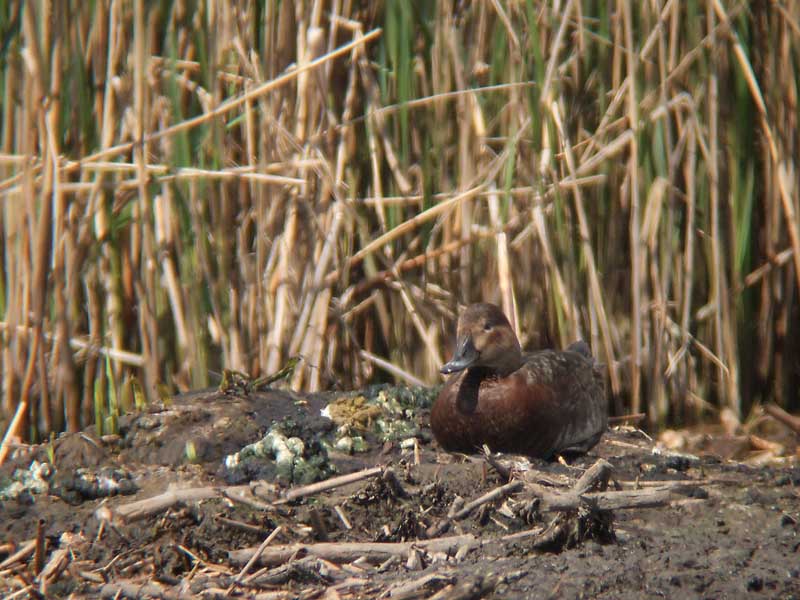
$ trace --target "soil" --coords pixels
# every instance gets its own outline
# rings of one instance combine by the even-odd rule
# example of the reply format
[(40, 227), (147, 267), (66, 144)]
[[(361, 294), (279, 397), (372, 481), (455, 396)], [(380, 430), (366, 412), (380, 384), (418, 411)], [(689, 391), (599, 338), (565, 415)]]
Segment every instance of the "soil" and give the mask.
[[(22, 491), (0, 502), (0, 596), (59, 597), (424, 598), (659, 598), (800, 598), (800, 478), (796, 434), (771, 423), (772, 454), (754, 454), (741, 440), (765, 442), (766, 437), (683, 434), (689, 452), (667, 452), (634, 427), (613, 427), (589, 454), (552, 462), (528, 461), (518, 457), (487, 457), (448, 454), (439, 449), (427, 426), (426, 401), (403, 414), (412, 436), (375, 435), (371, 427), (381, 411), (369, 411), (361, 429), (355, 416), (348, 430), (362, 435), (365, 452), (326, 451), (317, 440), (333, 434), (339, 426), (319, 413), (336, 397), (271, 391), (238, 395), (207, 391), (177, 397), (173, 404), (120, 418), (120, 435), (98, 438), (90, 431), (62, 436), (50, 444), (18, 447), (0, 471), (0, 488), (6, 489), (14, 473), (32, 473), (31, 462), (49, 463), (39, 478), (47, 488), (36, 492), (32, 484), (20, 484)], [(605, 510), (587, 495), (579, 509), (551, 513), (537, 497), (536, 489), (564, 493), (601, 457), (612, 465), (609, 490), (669, 489), (667, 500), (656, 506)], [(225, 468), (224, 458), (263, 438), (277, 421), (285, 434), (305, 440), (303, 468), (280, 469), (270, 457)], [(183, 488), (205, 488), (213, 497), (165, 505), (136, 520), (122, 518), (127, 504)], [(378, 475), (287, 502), (284, 492), (312, 481), (376, 466), (385, 467)], [(467, 502), (508, 483), (508, 472), (526, 484), (448, 524), (447, 515), (454, 503)], [(246, 567), (236, 550), (256, 548), (279, 527), (258, 563)], [(247, 490), (249, 478), (268, 481), (255, 496), (220, 495), (215, 490)], [(424, 546), (432, 532), (437, 539), (464, 535), (443, 550)], [(419, 540), (387, 559), (398, 545)], [(273, 553), (294, 543), (282, 559)]]

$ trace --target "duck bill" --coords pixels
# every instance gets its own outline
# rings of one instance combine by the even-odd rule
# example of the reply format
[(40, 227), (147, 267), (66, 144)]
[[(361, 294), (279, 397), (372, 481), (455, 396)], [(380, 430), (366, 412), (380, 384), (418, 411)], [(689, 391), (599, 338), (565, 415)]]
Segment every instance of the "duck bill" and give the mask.
[(453, 358), (440, 369), (441, 374), (448, 374), (461, 371), (473, 365), (478, 359), (480, 355), (474, 346), (471, 336), (464, 336), (458, 340), (457, 347)]

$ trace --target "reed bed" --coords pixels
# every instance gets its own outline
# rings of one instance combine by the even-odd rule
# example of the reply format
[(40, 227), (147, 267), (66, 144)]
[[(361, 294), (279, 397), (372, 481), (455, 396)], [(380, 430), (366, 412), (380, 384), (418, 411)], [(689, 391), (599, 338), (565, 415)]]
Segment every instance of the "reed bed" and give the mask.
[(646, 411), (653, 426), (730, 415), (740, 418), (765, 398), (796, 409), (800, 379), (800, 278), (798, 97), (800, 3), (757, 1), (479, 1), (184, 2), (11, 0), (0, 4), (2, 120), (0, 124), (2, 416), (28, 439), (98, 421), (108, 431), (118, 411), (167, 393), (216, 384), (224, 367), (259, 376), (277, 371), (293, 356), (303, 357), (290, 378), (295, 390), (354, 388), (380, 379), (434, 384), (452, 343), (457, 307), (478, 300), (502, 304), (527, 348), (564, 345), (583, 336), (608, 368), (614, 413)]

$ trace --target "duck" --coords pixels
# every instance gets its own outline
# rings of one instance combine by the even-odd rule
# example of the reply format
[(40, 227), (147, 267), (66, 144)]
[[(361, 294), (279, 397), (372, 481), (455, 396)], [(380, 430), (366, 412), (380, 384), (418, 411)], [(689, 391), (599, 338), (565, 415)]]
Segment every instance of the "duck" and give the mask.
[(440, 369), (441, 373), (450, 376), (432, 406), (430, 420), (432, 432), (440, 447), (450, 452), (475, 453), (485, 445), (492, 451), (526, 455), (547, 460), (554, 457), (586, 453), (598, 443), (608, 425), (608, 404), (602, 365), (593, 359), (589, 345), (579, 340), (563, 351), (547, 350), (523, 353), (516, 335), (503, 311), (493, 303), (470, 304), (458, 318), (456, 347), (453, 358)]

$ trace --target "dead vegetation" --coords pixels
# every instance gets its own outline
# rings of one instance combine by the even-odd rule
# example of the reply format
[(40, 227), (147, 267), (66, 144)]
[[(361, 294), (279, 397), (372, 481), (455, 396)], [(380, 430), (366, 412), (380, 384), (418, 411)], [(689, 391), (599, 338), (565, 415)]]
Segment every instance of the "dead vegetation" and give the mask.
[[(468, 501), (458, 494), (456, 482), (447, 477), (428, 479), (430, 469), (409, 459), (396, 465), (371, 467), (306, 486), (281, 489), (264, 481), (242, 486), (183, 488), (112, 506), (101, 504), (89, 522), (96, 530), (91, 541), (89, 530), (44, 537), (47, 520), (41, 518), (36, 539), (24, 542), (0, 564), (9, 592), (45, 595), (70, 591), (110, 596), (179, 598), (188, 594), (245, 596), (289, 590), (300, 584), (299, 597), (318, 597), (324, 589), (332, 597), (395, 595), (418, 598), (433, 582), (433, 572), (415, 584), (391, 577), (382, 593), (373, 576), (458, 564), (488, 546), (524, 545), (530, 552), (561, 552), (592, 539), (605, 544), (615, 542), (613, 510), (668, 506), (687, 482), (661, 482), (658, 488), (638, 487), (606, 491), (613, 467), (602, 458), (577, 477), (553, 477), (528, 465), (508, 483), (493, 484), (488, 477), (480, 486), (489, 489)], [(188, 571), (172, 561), (160, 562), (158, 548), (181, 531), (194, 531), (174, 548), (194, 566)], [(223, 537), (213, 537), (213, 523), (240, 532), (245, 538), (264, 537), (259, 546), (224, 548)], [(129, 549), (105, 567), (90, 566), (93, 549), (120, 544)], [(151, 553), (139, 554), (131, 542), (153, 526), (161, 532), (148, 543)], [(470, 581), (452, 573), (439, 575), (436, 588)], [(36, 578), (25, 587), (22, 567), (30, 565)], [(490, 593), (505, 578), (493, 577), (482, 593)], [(490, 463), (508, 470), (509, 459), (490, 457)], [(691, 485), (701, 489), (703, 481), (694, 480)], [(136, 523), (150, 523), (138, 532)], [(155, 581), (141, 575), (152, 571)], [(217, 506), (213, 518), (207, 510)], [(268, 535), (263, 522), (271, 523)], [(126, 552), (137, 560), (125, 560)]]
[[(735, 596), (759, 587), (775, 596), (800, 589), (800, 571), (787, 569), (798, 550), (798, 439), (791, 420), (766, 414), (729, 435), (704, 429), (665, 432), (658, 442), (631, 425), (615, 425), (589, 454), (550, 463), (485, 451), (473, 456), (440, 452), (429, 429), (430, 392), (402, 387), (373, 386), (360, 392), (305, 394), (274, 390), (192, 392), (120, 417), (118, 434), (97, 436), (92, 427), (38, 444), (16, 444), (0, 472), (0, 593), (8, 597), (321, 598), (511, 597), (553, 595), (607, 597), (640, 597), (643, 590), (666, 596), (680, 586), (717, 597)], [(246, 450), (267, 445), (250, 469), (244, 469)], [(645, 583), (630, 575), (632, 561), (649, 573)], [(354, 418), (369, 407), (380, 409), (365, 421)]]
[[(4, 535), (0, 542), (0, 592), (12, 597), (189, 598), (470, 598), (554, 594), (563, 588), (567, 598), (587, 593), (597, 597), (637, 597), (644, 589), (661, 595), (682, 588), (725, 596), (761, 590), (780, 595), (800, 588), (800, 572), (790, 566), (797, 549), (797, 495), (800, 473), (790, 460), (753, 467), (715, 457), (666, 451), (633, 427), (619, 427), (605, 435), (593, 456), (551, 463), (501, 455), (470, 456), (442, 454), (428, 444), (403, 450), (402, 444), (379, 447), (358, 456), (338, 454), (331, 458), (342, 472), (359, 463), (362, 468), (309, 485), (280, 486), (271, 481), (253, 481), (243, 485), (227, 485), (210, 475), (218, 462), (188, 464), (184, 459), (167, 470), (157, 463), (131, 461), (131, 438), (97, 441), (107, 452), (92, 471), (105, 472), (112, 468), (135, 473), (136, 486), (104, 499), (89, 490), (80, 498), (59, 496), (52, 480), (50, 490), (2, 502)], [(56, 440), (61, 473), (86, 463), (80, 455), (67, 456), (59, 447), (78, 434)], [(648, 573), (645, 587), (629, 574), (619, 577), (633, 561)], [(181, 419), (174, 414), (158, 426), (177, 434)]]

